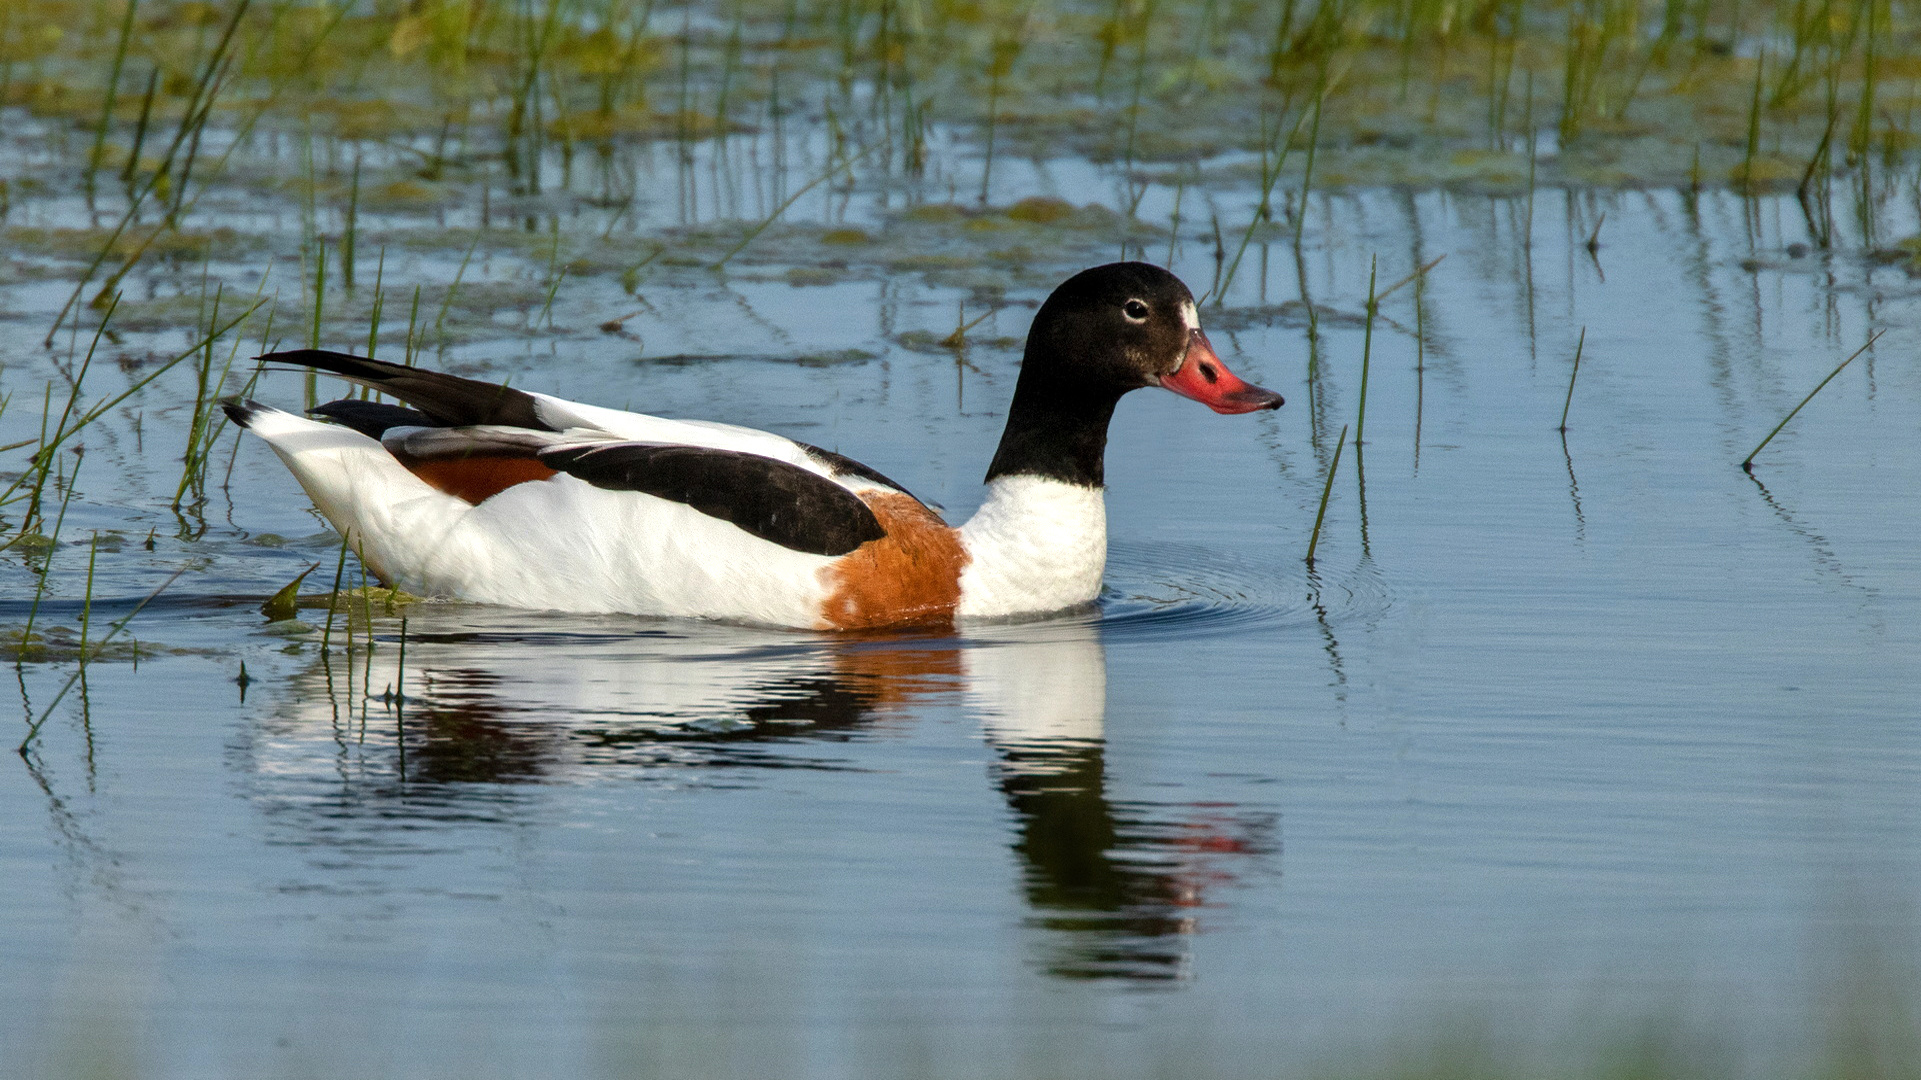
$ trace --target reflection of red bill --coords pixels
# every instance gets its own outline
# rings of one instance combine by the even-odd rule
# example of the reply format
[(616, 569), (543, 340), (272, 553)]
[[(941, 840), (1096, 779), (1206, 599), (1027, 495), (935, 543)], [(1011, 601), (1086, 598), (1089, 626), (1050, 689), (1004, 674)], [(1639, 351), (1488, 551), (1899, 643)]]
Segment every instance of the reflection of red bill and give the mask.
[(1284, 400), (1280, 394), (1246, 382), (1231, 372), (1219, 358), (1203, 332), (1197, 328), (1191, 332), (1189, 346), (1181, 365), (1174, 373), (1160, 377), (1160, 385), (1169, 390), (1207, 405), (1219, 414), (1235, 414), (1282, 407)]

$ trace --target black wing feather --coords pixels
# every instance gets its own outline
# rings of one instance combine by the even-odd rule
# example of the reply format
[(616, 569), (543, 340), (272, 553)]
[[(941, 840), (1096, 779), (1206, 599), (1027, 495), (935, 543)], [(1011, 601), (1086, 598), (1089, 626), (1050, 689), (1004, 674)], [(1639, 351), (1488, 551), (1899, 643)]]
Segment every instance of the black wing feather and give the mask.
[(527, 393), (505, 386), (327, 350), (303, 349), (271, 353), (256, 358), (266, 362), (291, 364), (327, 371), (371, 387), (410, 404), (441, 426), (504, 425), (543, 431), (558, 431), (537, 416), (537, 400)]
[(422, 412), (396, 405), (351, 399), (343, 399), (317, 406), (307, 411), (379, 440), (388, 429), (396, 427), (444, 427)]
[(618, 443), (548, 450), (538, 455), (543, 463), (605, 489), (636, 491), (684, 504), (710, 516), (727, 521), (757, 537), (800, 552), (828, 556), (844, 555), (886, 534), (872, 510), (856, 495), (823, 476), (787, 462), (749, 453), (671, 444)]

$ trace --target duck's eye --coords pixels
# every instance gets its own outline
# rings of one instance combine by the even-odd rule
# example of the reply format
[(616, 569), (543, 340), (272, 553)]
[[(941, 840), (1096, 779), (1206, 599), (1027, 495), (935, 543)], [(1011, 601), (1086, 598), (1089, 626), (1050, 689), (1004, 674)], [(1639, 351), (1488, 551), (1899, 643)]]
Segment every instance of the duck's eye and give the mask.
[(1137, 299), (1130, 299), (1123, 304), (1124, 315), (1132, 322), (1140, 323), (1145, 322), (1150, 312), (1149, 307), (1143, 302)]

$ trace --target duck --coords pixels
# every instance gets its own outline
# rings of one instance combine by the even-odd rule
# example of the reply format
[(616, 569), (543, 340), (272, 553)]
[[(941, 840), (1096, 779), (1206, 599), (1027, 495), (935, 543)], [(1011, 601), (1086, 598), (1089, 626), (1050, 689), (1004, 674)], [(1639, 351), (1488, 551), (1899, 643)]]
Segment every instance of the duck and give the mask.
[(1233, 375), (1203, 333), (1193, 294), (1176, 275), (1151, 263), (1119, 262), (1080, 271), (1055, 288), (1033, 317), (1001, 440), (985, 474), (986, 495), (974, 516), (956, 527), (893, 479), (843, 454), (770, 432), (713, 421), (656, 417), (340, 352), (305, 348), (265, 354), (261, 362), (331, 373), (403, 403), (347, 399), (320, 405), (305, 417), (240, 397), (221, 403), (230, 421), (265, 441), (352, 550), (384, 584), (413, 594), (527, 609), (701, 619), (820, 631), (865, 631), (1044, 615), (1091, 604), (1101, 591), (1107, 544), (1103, 464), (1109, 424), (1120, 398), (1137, 389), (1159, 386), (1227, 415), (1278, 409), (1283, 396)]

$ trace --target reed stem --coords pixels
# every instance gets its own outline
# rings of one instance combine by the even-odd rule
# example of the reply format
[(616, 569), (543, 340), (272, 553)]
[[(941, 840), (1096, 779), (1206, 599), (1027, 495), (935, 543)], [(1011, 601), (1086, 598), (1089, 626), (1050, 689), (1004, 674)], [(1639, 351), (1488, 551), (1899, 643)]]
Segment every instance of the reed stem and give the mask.
[(1563, 413), (1557, 430), (1564, 434), (1567, 430), (1567, 421), (1576, 379), (1577, 378), (1583, 351), (1586, 327), (1584, 325), (1580, 331), (1567, 390)]
[(99, 540), (99, 535), (97, 531), (92, 534), (90, 542), (89, 558), (81, 618), (79, 650), (79, 662), (83, 667), (87, 662), (87, 658), (92, 600)]
[(404, 686), (406, 649), (408, 629), (408, 620), (404, 615), (401, 620), (400, 635), (398, 648), (397, 669), (395, 689), (395, 700), (398, 709), (405, 700)]
[(1326, 87), (1324, 76), (1316, 92), (1311, 129), (1295, 225), (1295, 248), (1299, 248), (1302, 240), (1307, 204), (1310, 191)]
[[(70, 677), (36, 721), (31, 724), (25, 738), (16, 748), (16, 752), (24, 758), (39, 732), (60, 702), (84, 673), (84, 666), (80, 666)], [(102, 637), (98, 647), (103, 648), (154, 600), (181, 576), (193, 564), (189, 563), (179, 568), (165, 581), (144, 599), (126, 616), (114, 623), (108, 633)], [(136, 643), (134, 652), (136, 669), (138, 661), (138, 648)]]
[(335, 575), (329, 598), (329, 610), (324, 625), (321, 645), (324, 656), (330, 647), (331, 633), (339, 601), (339, 591), (344, 569), (345, 558), (348, 550), (348, 536), (343, 532)]
[(149, 126), (154, 98), (158, 88), (160, 71), (157, 64), (151, 68), (127, 161), (121, 173), (122, 184), (131, 185), (137, 176), (140, 155)]
[(481, 232), (476, 232), (474, 238), (457, 269), (454, 279), (450, 284), (437, 317), (435, 325), (436, 338), (445, 340), (444, 325), (473, 254), (481, 238)]
[(1334, 480), (1348, 432), (1348, 428), (1345, 424), (1339, 437), (1335, 453), (1330, 465), (1310, 539), (1305, 561), (1311, 567), (1315, 560), (1315, 554)]
[[(1224, 305), (1226, 291), (1231, 285), (1254, 233), (1262, 221), (1272, 219), (1271, 193), (1281, 175), (1293, 141), (1309, 114), (1304, 109), (1284, 138), (1280, 138), (1278, 148), (1271, 144), (1264, 146), (1262, 158), (1263, 184), (1260, 199), (1255, 212), (1242, 236), (1233, 258), (1220, 278), (1214, 296), (1216, 305)], [(1277, 117), (1274, 133), (1279, 136), (1280, 125)], [(1170, 240), (1170, 265), (1172, 260), (1172, 240)], [(1178, 223), (1178, 195), (1177, 191), (1176, 218)], [(1275, 154), (1270, 168), (1269, 154)], [(1304, 187), (1302, 211), (1305, 207), (1305, 191)], [(1295, 242), (1299, 241), (1298, 222)]]
[(1364, 344), (1358, 406), (1354, 441), (1358, 449), (1362, 445), (1370, 368), (1372, 332), (1377, 308), (1377, 301), (1375, 293), (1376, 273), (1376, 260), (1370, 259), (1370, 280), (1364, 327)]
[(720, 271), (735, 256), (745, 248), (797, 201), (809, 191), (841, 172), (848, 170), (887, 143), (883, 140), (869, 146), (854, 156), (830, 168), (797, 190), (784, 201), (768, 216), (748, 232), (746, 236), (718, 260), (710, 266), (711, 270)]
[(138, 6), (138, 0), (128, 0), (105, 92), (100, 118), (88, 159), (87, 184), (88, 192), (92, 192), (95, 174), (99, 168), (116, 101), (118, 87)]
[(326, 290), (326, 281), (327, 249), (325, 239), (317, 241), (315, 276), (315, 296), (310, 335), (309, 348), (319, 349), (321, 345), (323, 313)]
[(341, 267), (344, 287), (351, 293), (354, 289), (354, 279), (356, 264), (356, 244), (361, 161), (356, 154), (350, 182), (350, 196), (345, 216), (341, 254)]
[(77, 477), (83, 458), (77, 458), (75, 472), (68, 477), (59, 512), (54, 525), (45, 561), (43, 565), (25, 626), (21, 633), (20, 655), (24, 656), (30, 644), (31, 635), (48, 581), (51, 576), (53, 555), (58, 551), (59, 536), (69, 504), (77, 485)]
[(383, 292), (385, 247), (383, 244), (378, 253), (373, 301), (370, 314), (368, 338), (365, 355), (369, 359), (375, 358), (384, 308), (384, 290)]
[(1863, 345), (1839, 364), (1796, 405), (1740, 464), (1744, 471), (1751, 472), (1754, 459), (1765, 447), (1810, 400), (1856, 358), (1869, 349), (1885, 331), (1875, 331)]

